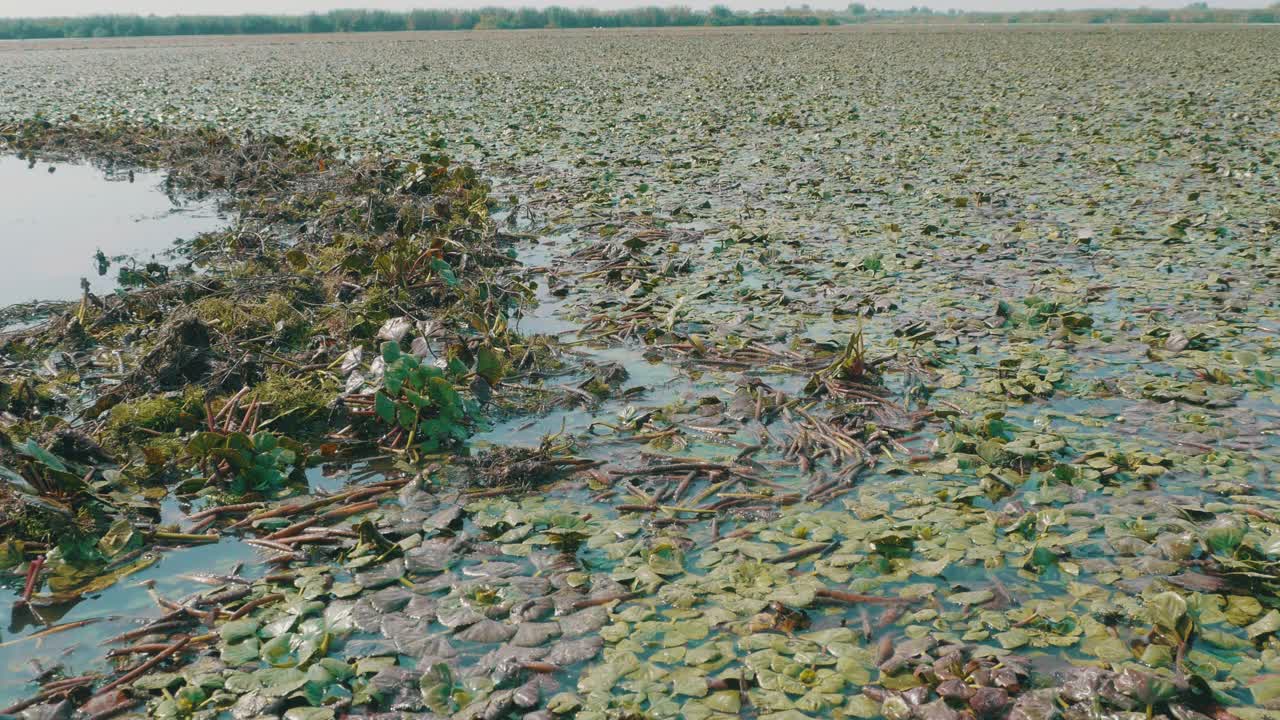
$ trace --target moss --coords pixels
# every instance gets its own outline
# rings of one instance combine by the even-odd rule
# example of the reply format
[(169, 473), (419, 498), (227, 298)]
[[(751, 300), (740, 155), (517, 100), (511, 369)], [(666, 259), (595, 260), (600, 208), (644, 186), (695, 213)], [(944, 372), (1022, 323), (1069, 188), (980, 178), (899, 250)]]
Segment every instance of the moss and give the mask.
[(91, 545), (96, 542), (101, 518), (96, 509), (86, 506), (64, 512), (59, 512), (22, 501), (17, 495), (0, 487), (0, 501), (9, 509), (8, 514), (13, 524), (5, 533), (11, 538), (23, 541), (53, 544), (67, 548), (77, 557), (83, 554), (74, 551), (86, 545)]
[(15, 446), (23, 444), (27, 439), (37, 437), (50, 428), (48, 416), (31, 420), (21, 421), (9, 424), (3, 429), (8, 441), (0, 442), (1, 446), (6, 442)]
[(602, 381), (597, 377), (593, 377), (586, 384), (583, 389), (600, 399), (606, 399), (610, 397), (612, 393), (612, 389), (609, 385)]
[(235, 233), (228, 230), (203, 233), (194, 238), (191, 245), (192, 251), (197, 253), (225, 248), (231, 245), (235, 239)]
[(66, 388), (73, 388), (79, 385), (81, 378), (79, 374), (63, 372), (44, 382), (37, 383), (34, 387), (34, 392), (39, 403), (43, 407), (55, 401), (66, 392)]
[(137, 479), (152, 479), (151, 471), (175, 460), (185, 452), (186, 444), (183, 439), (175, 435), (154, 438), (141, 446), (143, 462), (148, 472)]
[(250, 322), (251, 318), (241, 306), (225, 298), (217, 297), (210, 297), (197, 301), (193, 306), (196, 315), (218, 331), (226, 334)]
[(4, 379), (0, 379), (0, 412), (12, 412), (11, 408), (16, 404), (14, 400), (22, 401), (22, 388), (25, 382), (20, 379), (13, 383), (6, 382)]
[(182, 392), (146, 396), (117, 405), (111, 410), (102, 432), (102, 443), (111, 448), (119, 449), (134, 443), (152, 444), (158, 433), (164, 434), (195, 429), (204, 417), (203, 394), (199, 389), (190, 388)]
[[(63, 386), (58, 383), (67, 376), (63, 375), (57, 379), (41, 382), (33, 378), (24, 378), (20, 377), (9, 380), (0, 379), (0, 411), (7, 412), (19, 417), (29, 417), (37, 411), (46, 412), (60, 405), (59, 399), (63, 396)], [(78, 377), (73, 376), (73, 380), (65, 382), (78, 382)]]
[(295, 308), (290, 299), (279, 293), (272, 293), (254, 310), (268, 326), (270, 332), (274, 332), (277, 339), (281, 344), (292, 347), (305, 346), (311, 337), (310, 326), (302, 314)]
[(40, 542), (49, 542), (65, 524), (57, 522), (57, 517), (49, 513), (30, 511), (25, 507), (14, 516), (15, 526), (15, 537), (25, 540)]
[(270, 336), (282, 345), (289, 347), (303, 347), (310, 340), (311, 327), (303, 315), (286, 296), (280, 293), (270, 293), (265, 298), (241, 301), (220, 297), (205, 298), (193, 304), (196, 315), (220, 333), (234, 339), (241, 339)]
[(349, 250), (346, 244), (335, 240), (334, 244), (316, 249), (308, 264), (310, 270), (321, 273), (340, 266), (345, 262), (349, 254)]
[(343, 307), (334, 307), (316, 319), (316, 330), (326, 333), (331, 337), (347, 337), (351, 335), (353, 326), (358, 322), (358, 318)]
[(293, 433), (312, 424), (327, 420), (330, 408), (340, 392), (336, 381), (329, 381), (327, 376), (313, 374), (298, 378), (272, 372), (265, 380), (254, 387), (251, 397), (262, 405), (261, 417), (265, 426), (280, 432)]

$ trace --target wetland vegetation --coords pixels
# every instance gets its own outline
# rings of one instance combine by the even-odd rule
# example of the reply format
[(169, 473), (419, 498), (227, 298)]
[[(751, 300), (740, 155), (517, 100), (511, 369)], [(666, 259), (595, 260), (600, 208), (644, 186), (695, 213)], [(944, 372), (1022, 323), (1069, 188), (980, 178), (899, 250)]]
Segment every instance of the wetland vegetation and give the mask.
[(1280, 710), (1280, 357), (1279, 77), (1263, 58), (1280, 55), (1280, 34), (1268, 28), (802, 29), (438, 34), (0, 45), (0, 152), (31, 163), (90, 161), (115, 173), (162, 172), (175, 199), (218, 203), (225, 223), (184, 240), (166, 262), (127, 263), (121, 286), (9, 311), (0, 339), (0, 594), (11, 613), (0, 639), (0, 713), (35, 717), (290, 718), (803, 718), (1264, 720)]

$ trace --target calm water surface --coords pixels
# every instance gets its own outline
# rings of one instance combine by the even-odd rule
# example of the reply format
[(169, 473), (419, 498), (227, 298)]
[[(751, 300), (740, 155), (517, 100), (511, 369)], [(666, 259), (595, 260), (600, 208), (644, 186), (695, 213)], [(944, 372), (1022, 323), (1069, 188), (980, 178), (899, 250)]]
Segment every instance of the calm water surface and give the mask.
[(109, 258), (130, 254), (140, 263), (159, 258), (180, 239), (188, 239), (224, 224), (213, 201), (177, 202), (165, 193), (163, 173), (110, 173), (88, 165), (31, 163), (13, 156), (0, 157), (0, 307), (35, 300), (76, 299), (80, 294), (80, 278), (88, 279), (92, 293), (102, 294), (115, 290), (119, 263), (113, 262), (105, 275), (100, 275), (94, 257), (100, 249)]

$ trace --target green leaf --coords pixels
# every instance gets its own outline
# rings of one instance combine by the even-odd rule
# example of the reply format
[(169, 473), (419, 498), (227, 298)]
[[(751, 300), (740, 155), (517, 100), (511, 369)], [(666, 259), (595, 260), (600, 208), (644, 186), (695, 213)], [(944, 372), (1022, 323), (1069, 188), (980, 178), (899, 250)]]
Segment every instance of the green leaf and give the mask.
[(152, 673), (141, 677), (132, 683), (132, 687), (141, 690), (162, 690), (174, 688), (183, 681), (182, 675), (178, 673)]
[(298, 659), (294, 651), (295, 640), (290, 633), (283, 633), (273, 638), (261, 646), (260, 650), (262, 659), (268, 663), (276, 667), (286, 668), (298, 665)]
[(225, 441), (225, 447), (247, 454), (252, 454), (254, 450), (253, 440), (243, 433), (236, 432), (226, 436)]
[(1019, 628), (1014, 628), (1006, 632), (1000, 633), (995, 636), (1002, 648), (1013, 650), (1026, 644), (1030, 638), (1026, 631)]
[(404, 430), (410, 430), (414, 428), (417, 420), (417, 413), (414, 412), (413, 408), (402, 405), (398, 407), (397, 414), (398, 423)]
[(405, 397), (418, 408), (425, 409), (432, 407), (433, 403), (431, 399), (411, 389), (405, 388), (404, 393)]
[(332, 720), (335, 716), (335, 712), (332, 708), (326, 707), (298, 707), (287, 710), (283, 716), (284, 720)]
[(1268, 703), (1280, 698), (1280, 675), (1270, 675), (1255, 679), (1250, 684), (1250, 688), (1255, 704), (1262, 705)]
[(387, 395), (380, 391), (375, 394), (375, 410), (378, 416), (384, 421), (389, 424), (395, 424), (397, 419), (397, 406)]
[(8, 538), (0, 541), (0, 570), (8, 570), (17, 566), (23, 562), (25, 558), (23, 549), (24, 545), (21, 541), (13, 538)]
[(1169, 591), (1161, 593), (1148, 600), (1146, 606), (1148, 614), (1155, 625), (1166, 630), (1177, 632), (1181, 621), (1187, 614), (1187, 605), (1185, 599), (1176, 592)]
[(440, 408), (441, 415), (449, 420), (459, 421), (463, 420), (461, 397), (450, 383), (443, 378), (437, 377), (430, 380), (428, 387), (429, 394), (436, 402)]
[(348, 679), (355, 674), (355, 669), (348, 663), (338, 659), (326, 657), (317, 661), (317, 665), (321, 666), (334, 678), (339, 681)]
[(435, 452), (453, 436), (452, 430), (453, 426), (449, 420), (442, 418), (432, 418), (422, 422), (419, 426), (419, 434), (422, 439), (421, 449), (425, 452)]
[(1277, 632), (1280, 628), (1280, 611), (1273, 609), (1257, 621), (1251, 624), (1245, 628), (1247, 636), (1252, 639), (1265, 635)]
[(295, 668), (279, 668), (273, 667), (258, 670), (253, 674), (262, 686), (262, 693), (269, 697), (281, 697), (289, 694), (305, 685), (308, 677), (301, 671)]
[(251, 637), (243, 641), (233, 644), (224, 644), (221, 649), (220, 657), (223, 662), (230, 666), (238, 666), (252, 662), (258, 659), (260, 651), (260, 643), (257, 638)]
[(476, 352), (476, 373), (488, 381), (490, 385), (497, 385), (502, 379), (504, 372), (504, 360), (499, 351), (485, 344)]
[(4, 480), (25, 489), (30, 487), (29, 483), (19, 474), (11, 469), (0, 464), (0, 480)]
[(459, 284), (457, 277), (452, 268), (447, 262), (440, 258), (432, 259), (430, 267), (441, 276), (449, 287), (457, 287)]
[(708, 686), (704, 671), (694, 668), (677, 668), (670, 673), (669, 677), (673, 685), (673, 692), (678, 695), (683, 695), (700, 698), (706, 696), (708, 692)]
[(1227, 621), (1236, 626), (1243, 626), (1248, 624), (1255, 618), (1262, 614), (1264, 608), (1257, 599), (1251, 596), (1237, 595), (1232, 595), (1227, 598), (1225, 614)]
[(401, 349), (398, 343), (394, 341), (385, 341), (381, 347), (381, 354), (384, 361), (388, 364), (393, 363), (400, 358), (402, 354)]
[(581, 699), (572, 693), (568, 692), (562, 692), (553, 696), (547, 701), (546, 706), (547, 710), (558, 715), (565, 715), (571, 713), (581, 707)]
[(1237, 517), (1221, 516), (1207, 528), (1204, 535), (1205, 541), (1211, 551), (1216, 554), (1231, 555), (1242, 543), (1247, 530), (1246, 525)]
[(36, 459), (48, 467), (58, 472), (67, 472), (67, 467), (62, 460), (38, 445), (33, 438), (28, 438), (23, 450), (28, 455)]
[(946, 599), (951, 602), (962, 605), (977, 605), (991, 600), (995, 595), (989, 590), (979, 590), (953, 594)]
[(211, 449), (208, 453), (208, 457), (215, 460), (221, 460), (227, 462), (236, 473), (248, 471), (253, 465), (251, 457), (244, 452), (233, 448), (222, 447)]
[(268, 432), (259, 432), (253, 436), (253, 441), (256, 451), (260, 453), (268, 452), (274, 449), (278, 446), (278, 440), (274, 435)]
[(446, 663), (436, 663), (429, 667), (419, 680), (419, 687), (426, 705), (433, 712), (442, 714), (452, 712), (453, 675), (449, 667)]
[(306, 253), (300, 249), (294, 248), (285, 253), (285, 258), (295, 270), (303, 270), (307, 268), (309, 264), (309, 260)]
[(98, 547), (105, 558), (113, 558), (130, 547), (135, 539), (139, 539), (132, 525), (128, 520), (120, 519), (114, 523), (98, 542)]

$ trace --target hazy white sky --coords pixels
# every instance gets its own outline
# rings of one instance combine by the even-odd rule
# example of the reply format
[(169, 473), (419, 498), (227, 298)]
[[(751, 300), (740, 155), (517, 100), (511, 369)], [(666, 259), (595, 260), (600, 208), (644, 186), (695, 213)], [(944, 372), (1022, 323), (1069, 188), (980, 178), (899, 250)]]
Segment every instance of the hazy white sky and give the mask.
[[(612, 9), (651, 5), (685, 5), (702, 9), (714, 4), (715, 0), (514, 0), (0, 0), (0, 17), (62, 16), (98, 13), (179, 14), (300, 13), (353, 7), (375, 9), (450, 8), (492, 6), (535, 6), (560, 5), (575, 7), (584, 6)], [(974, 10), (1008, 10), (1062, 8), (1131, 7), (1143, 6), (1169, 8), (1186, 6), (1188, 0), (1003, 0), (862, 0), (868, 6), (887, 8), (904, 8), (914, 5), (926, 5), (936, 10), (955, 8)], [(798, 6), (807, 0), (724, 0), (723, 4), (739, 9), (779, 8), (789, 4)], [(1271, 0), (1210, 0), (1210, 5), (1217, 7), (1265, 7)], [(811, 6), (821, 8), (839, 8), (847, 5), (849, 0), (808, 0)]]

